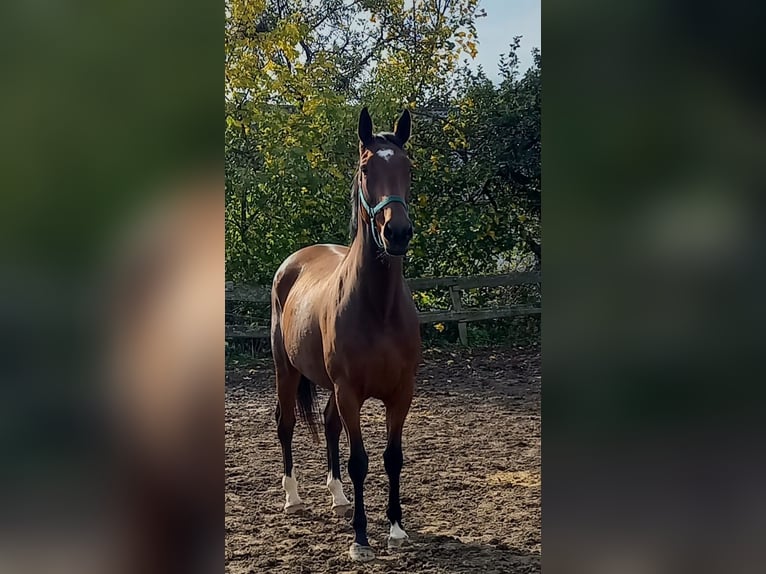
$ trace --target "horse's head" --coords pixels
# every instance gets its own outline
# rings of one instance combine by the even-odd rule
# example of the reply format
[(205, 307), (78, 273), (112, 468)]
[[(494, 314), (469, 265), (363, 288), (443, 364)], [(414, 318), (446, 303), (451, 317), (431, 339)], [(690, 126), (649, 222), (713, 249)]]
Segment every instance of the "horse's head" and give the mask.
[(408, 204), (410, 196), (411, 163), (403, 147), (410, 137), (411, 119), (409, 111), (405, 109), (398, 120), (393, 133), (384, 133), (374, 134), (372, 121), (366, 106), (360, 113), (358, 128), (360, 154), (359, 167), (359, 192), (363, 219), (366, 224), (370, 225), (374, 240), (388, 255), (403, 256), (406, 252), (413, 233), (413, 226), (408, 214)]

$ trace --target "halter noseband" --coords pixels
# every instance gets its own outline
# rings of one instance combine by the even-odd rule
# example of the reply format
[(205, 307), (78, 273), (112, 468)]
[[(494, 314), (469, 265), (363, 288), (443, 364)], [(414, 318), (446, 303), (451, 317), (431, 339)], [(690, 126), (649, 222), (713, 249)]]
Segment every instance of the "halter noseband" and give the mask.
[(402, 204), (407, 212), (409, 211), (408, 206), (405, 200), (398, 196), (388, 196), (372, 208), (365, 198), (364, 187), (362, 183), (362, 174), (360, 169), (359, 180), (359, 191), (360, 203), (369, 216), (370, 220), (370, 228), (373, 239), (379, 249), (385, 249), (382, 240), (375, 224), (375, 218), (377, 214), (381, 212), (383, 208), (392, 203), (398, 203)]

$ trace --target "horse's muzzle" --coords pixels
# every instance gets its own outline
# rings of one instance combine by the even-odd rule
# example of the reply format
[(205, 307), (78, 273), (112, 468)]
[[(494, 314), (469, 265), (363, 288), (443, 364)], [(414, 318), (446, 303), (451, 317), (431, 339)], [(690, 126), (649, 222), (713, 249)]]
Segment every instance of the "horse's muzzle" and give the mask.
[(402, 224), (391, 221), (385, 224), (383, 230), (384, 246), (387, 254), (395, 256), (401, 256), (405, 255), (413, 235), (413, 227), (410, 221), (408, 220)]

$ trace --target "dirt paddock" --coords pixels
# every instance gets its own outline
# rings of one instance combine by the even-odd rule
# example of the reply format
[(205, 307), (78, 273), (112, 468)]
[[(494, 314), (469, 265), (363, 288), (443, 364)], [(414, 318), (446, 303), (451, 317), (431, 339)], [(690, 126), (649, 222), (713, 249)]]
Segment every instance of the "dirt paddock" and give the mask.
[[(331, 498), (325, 486), (326, 472), (325, 445), (314, 445), (304, 424), (297, 423), (294, 441), (294, 460), (300, 494), (309, 509), (301, 515), (283, 514), (284, 495), (281, 487), (282, 461), (273, 417), (275, 400), (273, 367), (266, 360), (253, 367), (228, 370), (226, 385), (226, 573), (237, 574), (268, 572), (341, 574), (346, 573), (527, 573), (540, 571), (540, 364), (538, 351), (493, 348), (460, 350), (426, 349), (417, 380), (416, 398), (405, 426), (401, 488), (404, 525), (412, 543), (404, 550), (389, 551), (386, 546), (388, 527), (385, 512), (388, 484), (381, 457), (385, 446), (385, 421), (382, 403), (370, 400), (363, 409), (362, 420), (365, 445), (370, 460), (365, 492), (369, 539), (377, 560), (362, 565), (351, 562), (347, 553), (353, 537), (349, 518), (336, 517), (331, 510)], [(347, 496), (352, 499), (353, 491), (345, 469), (349, 450), (343, 435), (341, 439), (342, 476)], [(322, 408), (328, 395), (320, 390)]]

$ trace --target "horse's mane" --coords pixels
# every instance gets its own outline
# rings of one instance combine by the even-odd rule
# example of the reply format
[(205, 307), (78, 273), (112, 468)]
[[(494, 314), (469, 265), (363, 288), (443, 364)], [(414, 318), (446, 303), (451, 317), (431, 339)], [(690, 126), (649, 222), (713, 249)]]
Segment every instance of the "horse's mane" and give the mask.
[[(359, 182), (359, 165), (355, 171), (350, 193), (351, 211), (351, 216), (349, 229), (350, 235), (350, 242), (353, 242), (358, 230)], [(375, 135), (373, 142), (379, 144), (388, 144), (393, 145), (404, 152), (403, 146), (394, 133), (390, 132), (382, 132)]]

